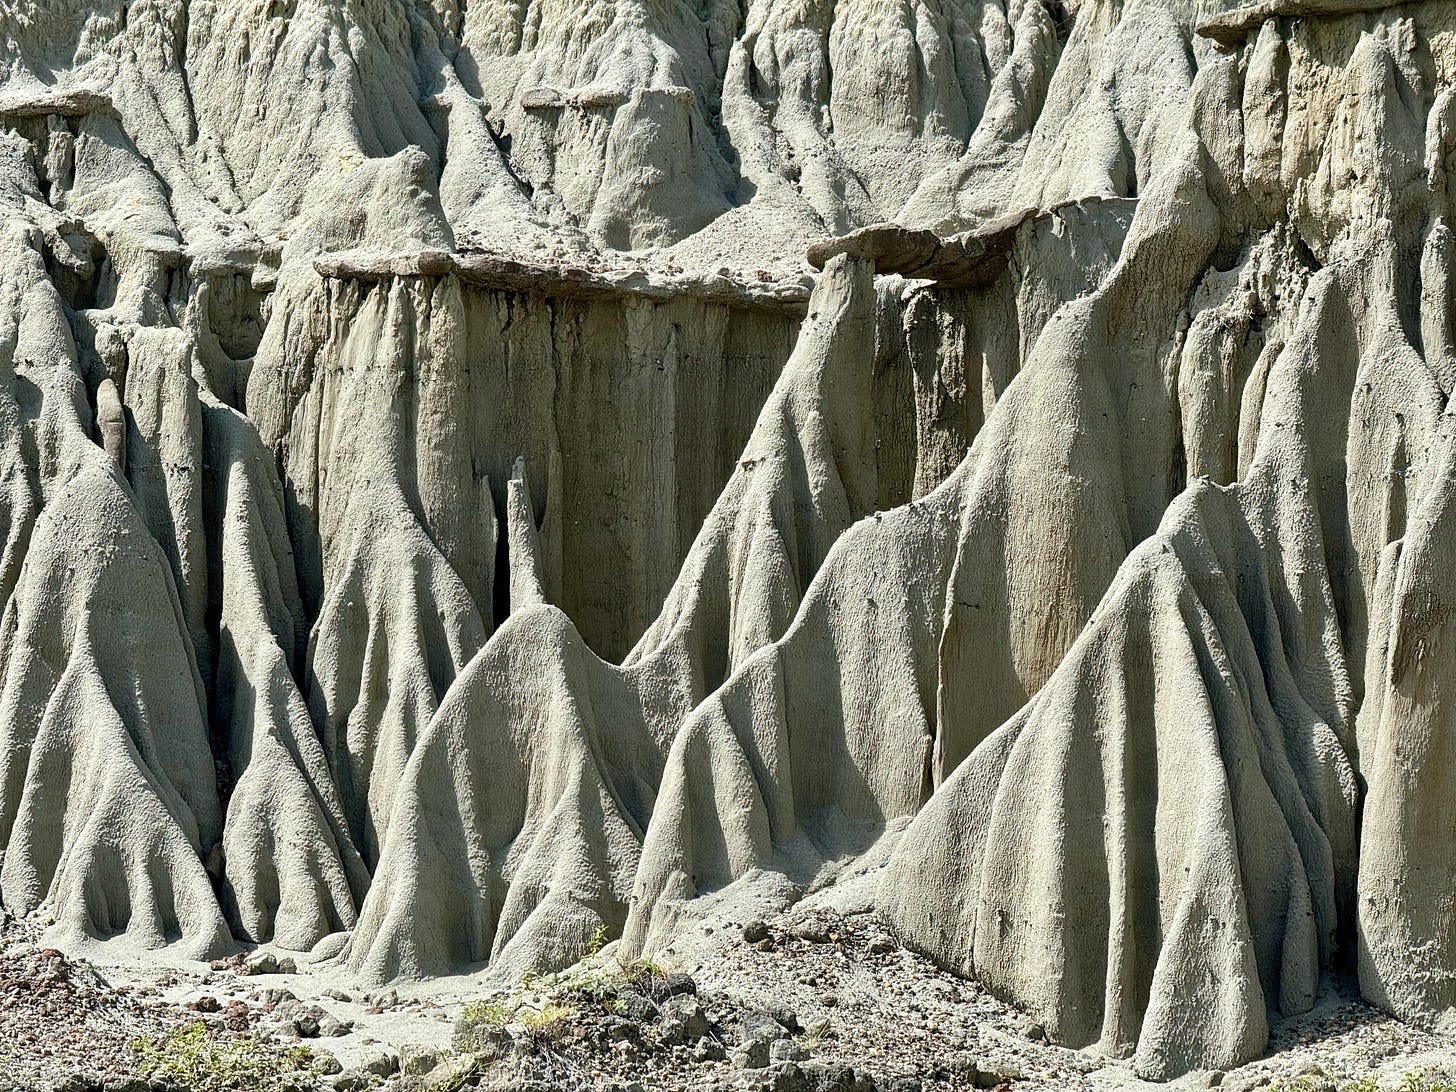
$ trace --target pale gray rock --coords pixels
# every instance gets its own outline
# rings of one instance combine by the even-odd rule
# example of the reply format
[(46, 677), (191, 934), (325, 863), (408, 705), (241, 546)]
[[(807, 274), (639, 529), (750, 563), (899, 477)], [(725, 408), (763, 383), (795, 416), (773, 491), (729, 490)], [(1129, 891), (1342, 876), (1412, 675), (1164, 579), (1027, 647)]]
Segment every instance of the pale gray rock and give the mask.
[(1265, 1049), (1269, 1015), (1306, 1012), (1323, 971), (1356, 962), (1366, 998), (1407, 1021), (1446, 1027), (1456, 1007), (1448, 599), (1456, 324), (1452, 298), (1456, 8), (1434, 0), (816, 0), (288, 0), (13, 0), (0, 4), (0, 902), (53, 922), (63, 943), (112, 940), (214, 957), (243, 942), (311, 952), (370, 983), (481, 967), (498, 980), (565, 967), (610, 938), (629, 956), (665, 948), (712, 909), (750, 922), (809, 891), (881, 913), (909, 944), (1021, 1006), (1052, 1041), (1128, 1057), (1150, 1078), (1233, 1067)]

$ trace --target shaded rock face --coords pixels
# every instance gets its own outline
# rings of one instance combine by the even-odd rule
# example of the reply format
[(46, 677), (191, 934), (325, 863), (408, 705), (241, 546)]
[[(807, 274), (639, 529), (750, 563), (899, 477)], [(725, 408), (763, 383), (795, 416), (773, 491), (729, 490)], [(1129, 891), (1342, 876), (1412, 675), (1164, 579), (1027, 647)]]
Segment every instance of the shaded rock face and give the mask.
[(664, 945), (702, 910), (834, 886), (874, 906), (908, 943), (1028, 1009), (1055, 1041), (1129, 1057), (1150, 1078), (1231, 1066), (1265, 1048), (1269, 1015), (1306, 1011), (1325, 970), (1355, 966), (1366, 998), (1409, 1021), (1442, 1026), (1456, 1005), (1456, 725), (1450, 722), (1452, 425), (1456, 14), (1448, 3), (923, 0), (241, 2), (49, 0), (0, 6), (0, 901), (76, 940), (117, 938), (205, 957), (248, 942), (327, 951), (374, 982), (482, 966), (503, 979), (574, 963), (604, 930), (634, 953)]

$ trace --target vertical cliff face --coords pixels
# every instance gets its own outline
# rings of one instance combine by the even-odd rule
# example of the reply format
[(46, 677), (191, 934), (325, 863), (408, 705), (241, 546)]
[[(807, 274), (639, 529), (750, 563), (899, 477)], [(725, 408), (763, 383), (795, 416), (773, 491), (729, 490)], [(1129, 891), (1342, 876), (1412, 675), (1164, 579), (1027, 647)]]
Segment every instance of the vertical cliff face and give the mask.
[(664, 944), (705, 906), (828, 884), (872, 849), (888, 862), (875, 905), (908, 942), (1032, 1011), (1057, 1041), (1127, 1056), (1153, 1078), (1234, 1064), (1265, 1048), (1269, 1014), (1307, 1011), (1325, 969), (1356, 965), (1365, 997), (1410, 1021), (1438, 1023), (1455, 1003), (1445, 615), (1451, 494), (1456, 16), (1447, 4), (1355, 0), (922, 0), (592, 0), (164, 0), (20, 2), (0, 8), (0, 901), (74, 939), (118, 937), (201, 956), (253, 941), (331, 952), (373, 982), (485, 964), (500, 977), (572, 963), (604, 928), (635, 952)]

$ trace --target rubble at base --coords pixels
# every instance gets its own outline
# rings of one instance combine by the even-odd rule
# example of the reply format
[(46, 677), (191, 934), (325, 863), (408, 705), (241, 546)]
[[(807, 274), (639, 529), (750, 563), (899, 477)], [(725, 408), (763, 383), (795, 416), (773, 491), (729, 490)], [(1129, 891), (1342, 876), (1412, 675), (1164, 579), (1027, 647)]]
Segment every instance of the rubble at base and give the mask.
[(458, 988), (446, 993), (427, 984), (370, 991), (325, 986), (321, 975), (277, 973), (281, 960), (270, 952), (158, 974), (96, 966), (41, 946), (35, 933), (7, 920), (0, 936), (0, 1092), (209, 1092), (220, 1075), (200, 1072), (191, 1083), (155, 1074), (146, 1063), (204, 1036), (210, 1058), (275, 1059), (277, 1068), (263, 1092), (455, 1092), (468, 1088), (515, 1092), (730, 1092), (904, 1092), (969, 1089), (1150, 1091), (1162, 1087), (1292, 1092), (1434, 1092), (1456, 1069), (1456, 1051), (1438, 1037), (1406, 1027), (1362, 1004), (1352, 983), (1333, 982), (1308, 1016), (1275, 1027), (1269, 1057), (1227, 1073), (1196, 1073), (1174, 1086), (1146, 1085), (1119, 1061), (1050, 1045), (1035, 1021), (903, 947), (873, 915), (820, 911), (708, 925), (685, 971), (668, 962), (617, 962), (612, 945), (576, 967), (506, 989)]

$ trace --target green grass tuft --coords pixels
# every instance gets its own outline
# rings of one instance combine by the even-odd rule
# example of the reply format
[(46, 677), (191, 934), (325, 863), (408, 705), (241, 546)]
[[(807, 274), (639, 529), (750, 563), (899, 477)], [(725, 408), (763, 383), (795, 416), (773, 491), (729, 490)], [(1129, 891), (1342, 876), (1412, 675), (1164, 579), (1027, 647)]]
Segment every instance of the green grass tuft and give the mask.
[(1456, 1092), (1456, 1082), (1443, 1078), (1428, 1078), (1423, 1071), (1417, 1070), (1406, 1074), (1399, 1084), (1384, 1089), (1375, 1074), (1368, 1074), (1355, 1081), (1349, 1081), (1336, 1085), (1327, 1079), (1307, 1076), (1287, 1081), (1276, 1081), (1270, 1087), (1270, 1092), (1315, 1092), (1333, 1087), (1338, 1088), (1338, 1092)]
[(173, 1082), (193, 1092), (229, 1092), (236, 1089), (254, 1089), (260, 1092), (301, 1092), (316, 1085), (310, 1070), (312, 1052), (303, 1047), (278, 1048), (252, 1037), (232, 1037), (212, 1034), (205, 1022), (197, 1021), (159, 1038), (135, 1040), (131, 1048), (147, 1076)]

